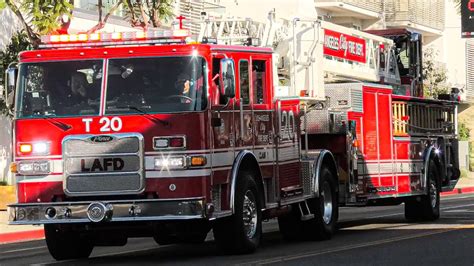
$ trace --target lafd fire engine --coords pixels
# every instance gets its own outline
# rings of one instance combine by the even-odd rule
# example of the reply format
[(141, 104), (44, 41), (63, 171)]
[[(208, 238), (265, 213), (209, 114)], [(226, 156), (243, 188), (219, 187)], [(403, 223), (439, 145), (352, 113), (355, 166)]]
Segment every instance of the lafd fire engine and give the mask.
[(317, 20), (300, 19), (276, 21), (271, 14), (269, 23), (233, 19), (203, 21), (200, 34), (191, 39), (184, 29), (126, 33), (104, 33), (45, 36), (40, 50), (21, 52), (18, 67), (8, 69), (8, 90), (14, 92), (14, 160), (10, 169), (16, 176), (18, 203), (10, 206), (10, 224), (43, 224), (50, 254), (57, 260), (88, 257), (95, 245), (124, 245), (129, 237), (151, 236), (160, 244), (180, 242), (202, 243), (211, 229), (220, 248), (235, 253), (253, 252), (262, 238), (262, 220), (277, 217), (281, 233), (288, 239), (329, 239), (335, 231), (339, 206), (356, 206), (405, 204), (405, 217), (410, 220), (433, 220), (439, 217), (440, 191), (452, 190), (459, 178), (456, 127), (456, 104), (449, 101), (423, 99), (421, 87), (421, 37), (406, 30), (390, 30), (366, 33)]

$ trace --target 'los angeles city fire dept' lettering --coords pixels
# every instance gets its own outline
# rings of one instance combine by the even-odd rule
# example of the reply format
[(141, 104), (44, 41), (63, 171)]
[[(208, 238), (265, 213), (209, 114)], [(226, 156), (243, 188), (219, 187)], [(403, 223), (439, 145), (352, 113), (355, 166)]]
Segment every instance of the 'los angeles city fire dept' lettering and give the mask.
[(94, 159), (91, 166), (87, 165), (87, 163), (86, 159), (81, 159), (81, 171), (84, 172), (106, 171), (112, 170), (115, 171), (119, 171), (123, 169), (124, 167), (124, 161), (120, 158), (105, 158), (104, 157), (103, 162), (99, 159)]
[(343, 50), (345, 55), (346, 55), (348, 51), (349, 53), (354, 55), (361, 56), (363, 55), (363, 46), (362, 44), (351, 41), (347, 41), (347, 38), (343, 35), (342, 34), (339, 38), (334, 36), (326, 35), (325, 37), (325, 41), (324, 43), (326, 47), (337, 51), (342, 50)]

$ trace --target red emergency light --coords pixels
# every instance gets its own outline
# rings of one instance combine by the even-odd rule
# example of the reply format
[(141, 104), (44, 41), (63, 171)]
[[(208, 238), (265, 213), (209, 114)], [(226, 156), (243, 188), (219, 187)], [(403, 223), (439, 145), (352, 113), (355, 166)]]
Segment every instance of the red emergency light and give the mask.
[(51, 35), (41, 36), (41, 43), (40, 48), (56, 48), (78, 46), (101, 46), (125, 44), (165, 43), (170, 43), (180, 41), (184, 41), (186, 37), (190, 36), (189, 30), (185, 29), (180, 29), (176, 30), (155, 30), (131, 32), (114, 32), (110, 33), (106, 32), (85, 34), (87, 33), (75, 34), (71, 34)]

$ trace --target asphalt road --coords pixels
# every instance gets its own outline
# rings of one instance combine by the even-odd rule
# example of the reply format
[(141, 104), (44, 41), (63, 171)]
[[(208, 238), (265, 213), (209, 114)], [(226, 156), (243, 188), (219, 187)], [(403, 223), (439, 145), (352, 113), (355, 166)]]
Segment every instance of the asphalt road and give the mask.
[(159, 246), (150, 238), (130, 239), (125, 247), (99, 247), (94, 250), (89, 260), (57, 262), (51, 258), (43, 241), (37, 241), (0, 245), (0, 265), (23, 264), (88, 264), (92, 263), (112, 265), (121, 264), (129, 265), (140, 264), (214, 265), (247, 264), (326, 265), (469, 265), (474, 265), (474, 195), (460, 195), (442, 199), (442, 210), (441, 219), (431, 223), (407, 223), (403, 216), (403, 206), (352, 208), (341, 208), (339, 230), (333, 240), (318, 242), (285, 242), (279, 233), (276, 220), (271, 220), (264, 224), (264, 237), (259, 250), (255, 254), (237, 256), (221, 255), (212, 240), (200, 245), (179, 245)]

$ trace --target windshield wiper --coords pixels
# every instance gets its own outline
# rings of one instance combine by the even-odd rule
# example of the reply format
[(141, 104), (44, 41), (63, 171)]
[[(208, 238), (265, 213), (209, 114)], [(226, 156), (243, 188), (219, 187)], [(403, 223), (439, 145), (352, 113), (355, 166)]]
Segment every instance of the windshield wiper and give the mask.
[(52, 117), (44, 116), (45, 117), (41, 117), (50, 123), (63, 130), (63, 131), (67, 131), (71, 129), (73, 127), (70, 125), (57, 120), (56, 119)]
[(171, 123), (168, 122), (153, 116), (145, 111), (135, 106), (128, 105), (126, 106), (117, 106), (118, 109), (125, 108), (130, 110), (134, 110), (140, 113), (146, 118), (155, 123), (160, 123), (165, 126), (167, 126)]

